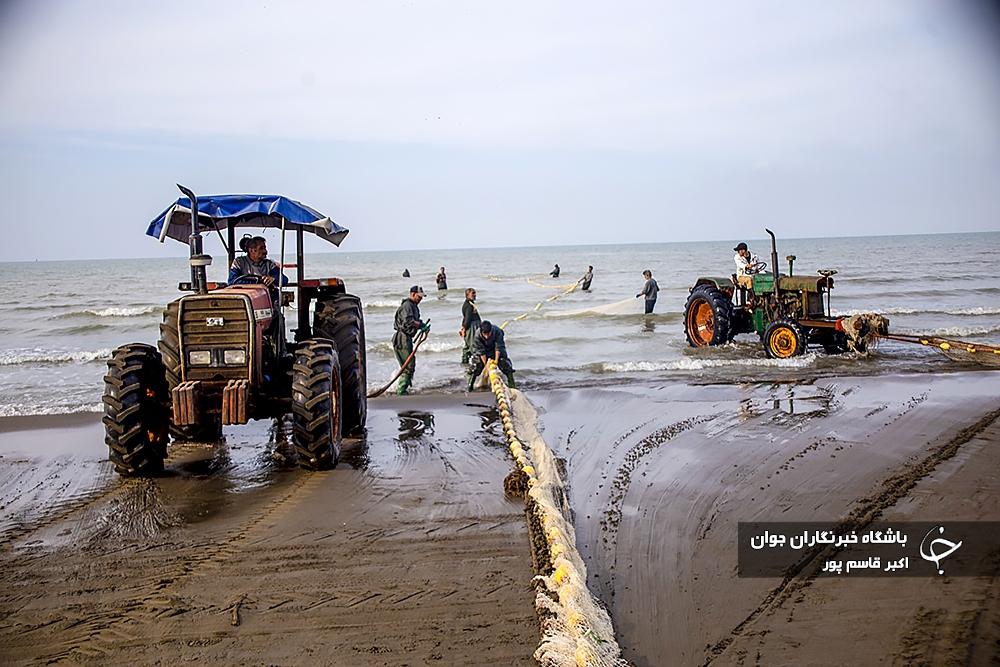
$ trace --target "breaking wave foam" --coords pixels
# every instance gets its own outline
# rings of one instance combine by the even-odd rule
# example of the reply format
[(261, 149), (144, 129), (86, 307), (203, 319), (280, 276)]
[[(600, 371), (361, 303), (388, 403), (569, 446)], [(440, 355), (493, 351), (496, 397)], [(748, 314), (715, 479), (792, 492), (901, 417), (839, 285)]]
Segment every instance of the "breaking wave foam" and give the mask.
[(104, 407), (102, 403), (90, 403), (70, 406), (45, 406), (18, 404), (0, 405), (0, 417), (29, 416), (88, 413), (103, 413)]
[(919, 330), (901, 329), (899, 333), (914, 335), (931, 336), (948, 337), (975, 336), (991, 334), (1000, 332), (1000, 326), (992, 327), (948, 327), (926, 330)]
[(103, 349), (92, 351), (59, 351), (36, 349), (27, 350), (26, 349), (0, 351), (0, 366), (5, 366), (25, 364), (43, 364), (86, 363), (108, 359), (112, 353), (112, 349)]
[(387, 309), (392, 308), (394, 309), (399, 307), (400, 303), (399, 301), (385, 300), (375, 300), (363, 303), (363, 308), (367, 310), (370, 309)]
[(773, 359), (765, 358), (743, 359), (696, 359), (688, 358), (665, 362), (604, 362), (599, 365), (600, 372), (647, 372), (677, 370), (700, 370), (712, 368), (751, 367), (802, 368), (813, 366), (817, 359), (815, 354), (810, 353), (802, 356), (790, 359)]
[[(454, 351), (462, 349), (464, 345), (463, 341), (456, 335), (454, 340), (450, 341), (446, 340), (430, 340), (422, 344), (419, 349), (418, 353), (425, 352), (437, 353)], [(382, 341), (368, 348), (368, 352), (377, 352), (393, 354), (393, 347), (391, 342)]]
[(83, 311), (87, 314), (99, 317), (131, 317), (140, 316), (153, 313), (159, 311), (161, 307), (155, 306), (138, 306), (136, 307), (111, 307), (98, 310), (90, 309)]
[(835, 317), (850, 316), (872, 312), (877, 312), (884, 315), (904, 315), (924, 313), (955, 315), (975, 316), (996, 315), (1000, 314), (1000, 308), (988, 307), (981, 307), (953, 309), (949, 310), (923, 309), (917, 309), (898, 307), (886, 308), (884, 309), (880, 308), (865, 310), (855, 309), (843, 311), (834, 310)]

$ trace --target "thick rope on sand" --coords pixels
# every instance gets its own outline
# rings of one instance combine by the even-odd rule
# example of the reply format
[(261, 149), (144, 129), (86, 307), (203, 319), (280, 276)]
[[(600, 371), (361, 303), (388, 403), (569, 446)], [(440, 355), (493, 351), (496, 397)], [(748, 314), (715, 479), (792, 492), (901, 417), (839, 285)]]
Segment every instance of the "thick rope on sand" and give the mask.
[(525, 497), (535, 576), (535, 606), (541, 622), (541, 639), (533, 657), (544, 667), (585, 666), (627, 666), (616, 640), (610, 616), (586, 587), (586, 568), (575, 544), (575, 532), (569, 519), (570, 507), (554, 455), (535, 428), (537, 413), (524, 395), (507, 387), (492, 361), (488, 369), (490, 384), (496, 397), (503, 427), (516, 468), (505, 481), (505, 492)]

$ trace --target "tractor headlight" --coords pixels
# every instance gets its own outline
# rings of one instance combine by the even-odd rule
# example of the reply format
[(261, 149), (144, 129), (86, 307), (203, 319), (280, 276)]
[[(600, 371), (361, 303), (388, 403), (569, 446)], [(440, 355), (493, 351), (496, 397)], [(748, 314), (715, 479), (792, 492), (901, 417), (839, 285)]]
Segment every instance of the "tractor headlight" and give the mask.
[(223, 354), (224, 363), (230, 365), (246, 365), (246, 354), (245, 350), (239, 349), (235, 349), (233, 350), (225, 350)]
[(211, 364), (211, 352), (208, 350), (194, 350), (188, 352), (188, 360), (190, 365), (195, 366), (206, 366)]

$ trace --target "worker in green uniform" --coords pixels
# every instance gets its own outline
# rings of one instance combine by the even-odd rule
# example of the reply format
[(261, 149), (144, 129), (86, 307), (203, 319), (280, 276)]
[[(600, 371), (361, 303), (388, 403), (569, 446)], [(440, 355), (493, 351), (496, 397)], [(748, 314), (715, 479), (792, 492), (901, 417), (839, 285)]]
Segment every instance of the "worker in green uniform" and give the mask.
[(400, 307), (396, 311), (394, 319), (394, 327), (395, 331), (392, 341), (394, 351), (397, 361), (403, 369), (397, 385), (397, 395), (404, 395), (408, 394), (415, 369), (416, 357), (405, 363), (413, 351), (413, 339), (419, 331), (427, 331), (429, 327), (420, 319), (419, 304), (425, 295), (424, 289), (417, 285), (410, 287), (409, 297), (402, 300)]
[(465, 366), (468, 362), (473, 353), (474, 341), (479, 332), (481, 318), (475, 303), (477, 295), (476, 289), (470, 288), (466, 288), (465, 293), (466, 298), (462, 308), (462, 322), (459, 334), (464, 340), (464, 344), (461, 363)]

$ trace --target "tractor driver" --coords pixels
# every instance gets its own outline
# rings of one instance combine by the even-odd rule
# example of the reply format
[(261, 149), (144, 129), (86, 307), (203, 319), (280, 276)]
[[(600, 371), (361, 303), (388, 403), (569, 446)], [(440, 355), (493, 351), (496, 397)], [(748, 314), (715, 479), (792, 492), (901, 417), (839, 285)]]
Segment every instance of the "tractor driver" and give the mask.
[(281, 285), (287, 285), (289, 279), (281, 273), (277, 263), (267, 258), (266, 240), (260, 236), (255, 236), (240, 245), (246, 250), (246, 255), (235, 258), (230, 270), (228, 282), (232, 284), (239, 278), (245, 276), (259, 276), (261, 283), (269, 287), (273, 287), (281, 275)]
[(756, 255), (751, 255), (746, 242), (741, 242), (733, 249), (736, 253), (734, 260), (736, 267), (736, 271), (737, 281), (740, 286), (748, 289), (752, 289), (752, 275), (757, 272), (755, 267), (758, 263), (758, 259)]

